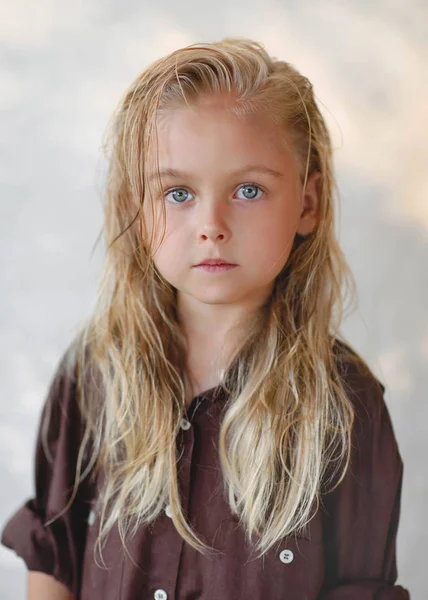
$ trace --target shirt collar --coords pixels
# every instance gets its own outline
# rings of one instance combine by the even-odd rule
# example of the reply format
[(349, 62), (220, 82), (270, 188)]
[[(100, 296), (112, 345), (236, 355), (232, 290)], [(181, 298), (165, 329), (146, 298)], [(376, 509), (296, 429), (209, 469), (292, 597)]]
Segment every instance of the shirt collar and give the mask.
[(220, 385), (213, 387), (198, 394), (198, 397), (202, 397), (207, 400), (214, 403), (215, 402), (221, 398), (225, 397), (225, 392), (221, 385)]
[[(229, 395), (227, 391), (220, 384), (210, 388), (201, 392), (197, 397), (202, 397), (209, 401), (213, 403), (219, 400), (225, 400)], [(235, 356), (230, 365), (229, 370), (233, 371), (237, 370), (238, 366), (239, 356)]]

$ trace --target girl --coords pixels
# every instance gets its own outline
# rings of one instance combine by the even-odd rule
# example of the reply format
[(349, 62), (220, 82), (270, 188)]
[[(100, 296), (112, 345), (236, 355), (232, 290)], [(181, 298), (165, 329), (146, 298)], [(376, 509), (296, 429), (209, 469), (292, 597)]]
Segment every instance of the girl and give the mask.
[(36, 455), (36, 494), (6, 523), (1, 541), (24, 559), (29, 570), (28, 599), (71, 598), (86, 600), (180, 599), (229, 600), (246, 599), (334, 600), (409, 599), (408, 592), (395, 584), (397, 576), (395, 542), (399, 518), (403, 465), (384, 398), (384, 387), (338, 333), (344, 305), (342, 294), (354, 290), (352, 277), (334, 234), (334, 184), (330, 138), (309, 82), (289, 64), (270, 57), (262, 45), (247, 39), (226, 39), (218, 43), (191, 45), (159, 60), (140, 74), (126, 93), (114, 118), (105, 211), (106, 260), (96, 308), (64, 355), (52, 382), (41, 420)]

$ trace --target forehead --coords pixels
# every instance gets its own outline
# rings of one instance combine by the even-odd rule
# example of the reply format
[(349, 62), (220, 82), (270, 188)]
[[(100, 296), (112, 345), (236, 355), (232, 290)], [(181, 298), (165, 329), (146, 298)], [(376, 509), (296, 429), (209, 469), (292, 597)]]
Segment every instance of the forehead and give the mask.
[(260, 112), (238, 115), (233, 112), (231, 102), (205, 100), (189, 107), (174, 108), (157, 116), (156, 136), (148, 153), (147, 161), (153, 171), (156, 154), (159, 158), (159, 167), (196, 169), (211, 165), (218, 167), (224, 163), (232, 170), (244, 164), (263, 162), (272, 168), (289, 166), (292, 150), (285, 128), (281, 128)]

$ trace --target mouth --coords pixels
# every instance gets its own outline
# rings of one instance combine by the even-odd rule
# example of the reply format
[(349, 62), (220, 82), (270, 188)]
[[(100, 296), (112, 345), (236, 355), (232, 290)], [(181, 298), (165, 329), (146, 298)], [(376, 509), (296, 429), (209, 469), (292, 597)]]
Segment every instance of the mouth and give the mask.
[(237, 266), (236, 264), (230, 263), (221, 259), (207, 259), (196, 265), (194, 265), (195, 267), (208, 266)]
[(210, 273), (219, 273), (223, 272), (228, 271), (237, 267), (238, 265), (227, 263), (211, 264), (201, 263), (203, 264), (195, 265), (195, 267), (203, 271)]
[(194, 266), (199, 267), (209, 267), (207, 266), (214, 267), (223, 267), (227, 266), (229, 267), (233, 266), (237, 266), (236, 265), (229, 263), (201, 263), (197, 265)]

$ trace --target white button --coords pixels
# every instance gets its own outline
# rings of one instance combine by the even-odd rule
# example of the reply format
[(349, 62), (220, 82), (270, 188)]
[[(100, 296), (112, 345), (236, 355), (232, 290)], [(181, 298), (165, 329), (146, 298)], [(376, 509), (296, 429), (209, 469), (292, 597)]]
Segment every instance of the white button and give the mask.
[(167, 600), (168, 595), (167, 595), (166, 591), (162, 589), (159, 589), (154, 592), (154, 599), (157, 600)]
[(290, 563), (292, 562), (294, 558), (294, 554), (291, 550), (285, 549), (286, 550), (282, 550), (279, 556), (281, 561), (286, 564)]
[(187, 430), (191, 427), (191, 423), (185, 419), (183, 418), (181, 421), (180, 425), (183, 430)]
[(87, 522), (89, 526), (92, 526), (95, 521), (95, 511), (93, 510), (91, 510), (88, 516)]
[(166, 504), (165, 511), (166, 515), (171, 518), (172, 517), (171, 508), (169, 504), (167, 506)]

